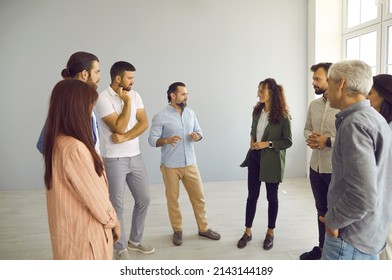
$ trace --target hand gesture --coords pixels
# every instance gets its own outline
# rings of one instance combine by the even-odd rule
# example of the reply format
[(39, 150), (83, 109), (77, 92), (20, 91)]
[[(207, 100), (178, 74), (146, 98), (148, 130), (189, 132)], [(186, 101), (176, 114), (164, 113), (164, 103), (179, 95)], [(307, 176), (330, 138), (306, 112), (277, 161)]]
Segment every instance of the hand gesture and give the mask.
[(307, 140), (306, 141), (308, 146), (313, 149), (317, 149), (321, 150), (326, 148), (326, 142), (327, 138), (326, 136), (322, 134), (317, 132), (313, 132), (313, 133), (309, 135)]
[(113, 142), (117, 144), (122, 143), (128, 140), (126, 138), (123, 134), (116, 133), (113, 133), (111, 136)]
[(125, 90), (123, 87), (119, 87), (116, 92), (117, 92), (118, 96), (122, 99), (124, 103), (130, 102), (130, 98), (129, 91)]
[(199, 141), (201, 138), (199, 134), (195, 132), (190, 133), (189, 135), (193, 141)]
[(176, 146), (177, 142), (183, 139), (179, 136), (173, 136), (171, 137), (166, 138), (166, 144), (169, 144), (173, 146), (173, 147)]

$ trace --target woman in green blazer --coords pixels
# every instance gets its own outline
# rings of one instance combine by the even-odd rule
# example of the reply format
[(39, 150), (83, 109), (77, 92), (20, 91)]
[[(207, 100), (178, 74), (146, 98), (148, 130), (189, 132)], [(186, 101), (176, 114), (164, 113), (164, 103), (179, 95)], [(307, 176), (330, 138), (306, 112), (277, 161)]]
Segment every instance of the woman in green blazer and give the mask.
[(273, 247), (274, 231), (278, 210), (278, 187), (284, 177), (286, 149), (292, 146), (292, 138), (290, 118), (282, 86), (277, 84), (274, 79), (269, 78), (259, 83), (258, 92), (259, 101), (253, 110), (250, 146), (247, 156), (241, 167), (248, 166), (248, 195), (246, 207), (245, 230), (244, 234), (238, 242), (237, 247), (243, 249), (252, 238), (251, 230), (256, 210), (257, 202), (260, 192), (261, 182), (265, 182), (268, 204), (268, 227), (263, 247), (266, 251)]

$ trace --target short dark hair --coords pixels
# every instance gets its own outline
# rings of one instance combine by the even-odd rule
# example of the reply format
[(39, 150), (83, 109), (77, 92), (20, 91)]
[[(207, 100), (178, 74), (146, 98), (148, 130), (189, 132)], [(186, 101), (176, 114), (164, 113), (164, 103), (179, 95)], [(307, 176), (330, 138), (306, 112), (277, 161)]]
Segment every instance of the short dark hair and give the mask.
[(311, 66), (310, 69), (312, 72), (316, 72), (319, 68), (323, 68), (327, 74), (330, 67), (332, 64), (333, 63), (325, 62), (321, 62), (323, 63), (319, 63)]
[(133, 72), (137, 70), (135, 68), (131, 63), (123, 61), (119, 61), (115, 63), (112, 66), (110, 70), (111, 80), (114, 81), (115, 77), (119, 75), (122, 76), (125, 71), (131, 71)]
[(87, 70), (89, 74), (91, 72), (93, 62), (95, 61), (99, 62), (98, 58), (93, 54), (86, 52), (81, 51), (73, 54), (72, 54), (67, 63), (67, 67), (62, 70), (61, 74), (63, 78), (74, 78), (76, 77), (78, 73), (82, 72), (83, 70)]
[(171, 98), (170, 93), (175, 93), (180, 86), (182, 87), (186, 87), (186, 85), (182, 82), (174, 82), (176, 83), (172, 83), (169, 87), (167, 91), (168, 104), (169, 103), (171, 102)]

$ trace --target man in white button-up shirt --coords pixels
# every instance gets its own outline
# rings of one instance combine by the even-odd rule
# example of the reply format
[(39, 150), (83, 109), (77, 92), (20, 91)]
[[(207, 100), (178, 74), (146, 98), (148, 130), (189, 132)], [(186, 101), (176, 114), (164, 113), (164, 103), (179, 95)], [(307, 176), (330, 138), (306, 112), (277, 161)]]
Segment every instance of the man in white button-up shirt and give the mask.
[(340, 111), (330, 107), (326, 92), (328, 86), (327, 79), (327, 73), (331, 63), (320, 63), (312, 66), (310, 69), (313, 73), (313, 80), (312, 84), (316, 94), (322, 96), (312, 101), (309, 106), (307, 118), (304, 130), (304, 135), (308, 146), (312, 149), (312, 153), (310, 163), (310, 170), (309, 177), (317, 211), (317, 217), (319, 236), (319, 246), (315, 246), (311, 251), (301, 254), (300, 260), (316, 260), (321, 258), (321, 254), (324, 242), (325, 230), (325, 224), (319, 220), (319, 217), (323, 217), (327, 211), (327, 194), (329, 185), (331, 180), (332, 166), (331, 160), (332, 150), (336, 133), (335, 122), (335, 115)]

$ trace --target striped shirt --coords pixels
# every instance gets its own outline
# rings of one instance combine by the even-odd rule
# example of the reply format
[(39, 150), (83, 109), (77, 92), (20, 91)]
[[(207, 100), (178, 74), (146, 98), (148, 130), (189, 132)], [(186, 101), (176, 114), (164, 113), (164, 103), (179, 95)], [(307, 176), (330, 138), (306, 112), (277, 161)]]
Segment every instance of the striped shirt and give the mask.
[(83, 143), (69, 136), (60, 136), (56, 139), (52, 159), (52, 188), (46, 191), (48, 218), (53, 255), (53, 259), (112, 259), (113, 245), (112, 229), (117, 221), (116, 213), (110, 202), (108, 193), (106, 175), (99, 177), (95, 170), (92, 155)]

